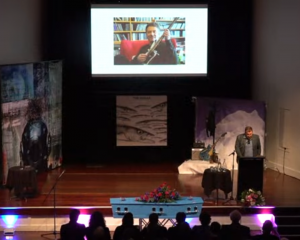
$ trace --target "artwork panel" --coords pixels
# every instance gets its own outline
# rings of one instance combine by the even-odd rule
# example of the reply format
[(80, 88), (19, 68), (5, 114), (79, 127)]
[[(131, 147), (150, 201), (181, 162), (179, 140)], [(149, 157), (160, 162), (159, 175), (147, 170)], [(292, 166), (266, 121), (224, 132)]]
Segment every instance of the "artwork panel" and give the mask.
[(22, 136), (22, 132), (27, 122), (25, 115), (28, 103), (28, 100), (19, 101), (6, 103), (2, 103), (2, 148), (4, 159), (3, 165), (3, 177), (5, 182), (7, 177), (8, 169), (14, 166), (19, 166), (21, 161), (20, 152), (20, 145)]
[(9, 65), (0, 67), (1, 90), (1, 97), (2, 103), (18, 101), (35, 97), (34, 96), (33, 71), (33, 64), (22, 64), (20, 65)]
[(37, 98), (44, 98), (49, 95), (47, 84), (49, 76), (49, 66), (48, 68), (49, 63), (47, 62), (41, 62), (37, 63), (34, 63), (33, 65), (34, 93), (34, 97)]
[[(42, 141), (36, 149), (40, 149), (41, 144), (43, 151), (43, 160), (44, 168), (51, 169), (61, 165), (62, 161), (61, 131), (62, 125), (61, 123), (62, 119), (61, 113), (62, 107), (62, 61), (56, 61), (54, 62), (46, 62), (30, 64), (7, 66), (0, 68), (1, 78), (4, 77), (5, 87), (9, 86), (13, 89), (10, 94), (6, 94), (1, 105), (3, 117), (2, 120), (2, 138), (3, 142), (2, 146), (3, 152), (3, 181), (5, 184), (8, 170), (11, 167), (20, 165), (21, 159), (29, 164), (26, 152), (33, 152), (33, 150), (27, 149), (26, 146), (34, 146), (28, 143), (29, 139), (34, 138), (38, 136), (38, 141)], [(22, 81), (18, 77), (12, 78), (10, 77), (19, 75), (23, 77)], [(18, 101), (15, 99), (25, 98), (24, 100)], [(40, 156), (40, 154), (34, 154), (31, 156)], [(25, 90), (20, 86), (25, 86)]]
[(116, 132), (117, 146), (167, 146), (167, 96), (116, 96)]
[(51, 150), (50, 154), (48, 158), (48, 166), (51, 170), (51, 168), (55, 168), (61, 166), (62, 162), (62, 61), (52, 61), (48, 62), (46, 66), (48, 70), (48, 76), (45, 80), (46, 95), (47, 117), (48, 129), (51, 134)]

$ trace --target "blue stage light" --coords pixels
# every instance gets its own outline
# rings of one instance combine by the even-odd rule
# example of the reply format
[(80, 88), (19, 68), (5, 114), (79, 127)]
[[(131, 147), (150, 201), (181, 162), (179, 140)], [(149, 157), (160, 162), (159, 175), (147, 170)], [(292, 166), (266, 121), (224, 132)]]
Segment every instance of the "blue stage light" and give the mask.
[(18, 215), (2, 215), (2, 218), (4, 222), (5, 223), (7, 228), (13, 228), (15, 223), (16, 223), (17, 219), (18, 219)]

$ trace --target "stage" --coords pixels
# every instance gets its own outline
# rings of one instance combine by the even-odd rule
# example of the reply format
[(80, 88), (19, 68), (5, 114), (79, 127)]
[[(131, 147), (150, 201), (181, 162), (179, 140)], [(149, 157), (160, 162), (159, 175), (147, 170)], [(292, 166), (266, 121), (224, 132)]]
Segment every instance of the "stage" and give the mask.
[[(21, 201), (14, 199), (10, 199), (9, 190), (3, 187), (1, 190), (0, 203), (1, 207), (38, 207), (41, 209), (53, 207), (53, 192), (47, 197), (48, 194), (60, 174), (65, 171), (56, 185), (56, 204), (58, 208), (65, 207), (83, 206), (100, 208), (110, 206), (109, 199), (113, 197), (136, 197), (154, 189), (164, 182), (179, 191), (182, 196), (195, 196), (202, 197), (205, 201), (204, 206), (208, 207), (223, 206), (223, 200), (216, 201), (208, 200), (201, 185), (203, 174), (178, 174), (178, 164), (141, 164), (127, 163), (129, 164), (84, 165), (66, 165), (56, 169), (43, 173), (37, 174), (38, 188), (38, 193), (35, 197), (26, 199), (28, 201)], [(267, 168), (264, 172), (264, 187), (263, 192), (268, 206), (283, 207), (295, 207), (300, 205), (300, 180), (290, 177), (279, 172)], [(236, 194), (237, 170), (234, 174), (233, 195)], [(219, 197), (224, 197), (222, 191), (219, 191)], [(241, 206), (234, 202), (230, 206)], [(211, 198), (216, 197), (214, 191)]]
[[(224, 199), (225, 195), (222, 191), (213, 191), (209, 198), (204, 194), (204, 190), (201, 185), (203, 174), (178, 174), (178, 164), (165, 163), (157, 164), (143, 164), (125, 163), (127, 164), (83, 165), (65, 165), (59, 168), (43, 173), (37, 174), (38, 188), (38, 194), (35, 196), (26, 200), (22, 199), (11, 199), (12, 192), (3, 187), (0, 196), (0, 215), (5, 215), (16, 214), (25, 218), (30, 218), (32, 223), (30, 231), (41, 225), (40, 219), (48, 218), (47, 226), (39, 227), (38, 231), (45, 231), (51, 227), (54, 210), (57, 217), (62, 219), (56, 224), (58, 226), (67, 219), (70, 208), (79, 207), (82, 214), (91, 214), (94, 210), (99, 210), (108, 218), (112, 218), (112, 209), (110, 203), (110, 198), (116, 198), (137, 197), (157, 187), (164, 182), (174, 188), (183, 196), (193, 196), (202, 197), (204, 201), (203, 208), (214, 216), (222, 216), (227, 218), (230, 211), (237, 208), (240, 209), (243, 214), (248, 215), (262, 213), (273, 213), (274, 209), (297, 207), (300, 205), (300, 180), (285, 175), (277, 171), (266, 169), (264, 172), (264, 185), (263, 194), (266, 199), (267, 208), (244, 208), (241, 204), (234, 201), (230, 201), (226, 203)], [(234, 172), (233, 195), (235, 198), (237, 181), (237, 171)], [(61, 176), (55, 187), (55, 207), (54, 204), (54, 190), (49, 194), (60, 174)]]

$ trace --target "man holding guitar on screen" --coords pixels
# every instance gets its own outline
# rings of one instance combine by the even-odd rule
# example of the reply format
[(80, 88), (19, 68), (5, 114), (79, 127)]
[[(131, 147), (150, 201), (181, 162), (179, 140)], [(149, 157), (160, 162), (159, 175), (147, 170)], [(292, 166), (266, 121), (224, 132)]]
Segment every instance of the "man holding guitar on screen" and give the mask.
[(245, 129), (245, 133), (241, 134), (238, 135), (236, 139), (235, 146), (235, 150), (237, 154), (237, 162), (238, 162), (240, 157), (256, 157), (261, 155), (261, 145), (259, 136), (255, 134), (253, 134), (253, 130), (251, 126), (247, 126)]
[[(146, 34), (149, 44), (145, 45), (141, 48), (139, 52), (133, 59), (131, 63), (134, 64), (177, 64), (178, 62), (176, 51), (172, 43), (169, 29), (164, 29), (163, 35), (159, 39), (157, 38), (160, 33), (159, 25), (156, 22), (152, 22), (146, 25)], [(172, 24), (168, 27), (170, 28)], [(164, 39), (164, 41), (161, 40)]]

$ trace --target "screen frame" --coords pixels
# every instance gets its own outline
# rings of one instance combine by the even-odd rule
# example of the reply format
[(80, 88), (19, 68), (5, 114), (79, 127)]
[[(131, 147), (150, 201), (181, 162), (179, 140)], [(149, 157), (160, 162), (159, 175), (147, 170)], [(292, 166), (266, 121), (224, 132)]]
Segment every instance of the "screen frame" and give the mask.
[[(207, 77), (208, 73), (208, 29), (209, 25), (208, 20), (209, 20), (208, 13), (208, 3), (190, 4), (113, 4), (115, 3), (109, 4), (92, 3), (90, 7), (91, 15), (91, 40), (91, 74), (92, 78), (111, 77), (179, 77)], [(133, 9), (161, 9), (165, 11), (175, 9), (179, 11), (179, 9), (194, 9), (196, 8), (199, 12), (199, 9), (205, 9), (205, 29), (204, 27), (205, 34), (203, 46), (205, 46), (203, 51), (204, 67), (205, 70), (202, 70), (198, 72), (193, 72), (199, 68), (199, 64), (197, 60), (196, 55), (189, 64), (180, 65), (162, 65), (161, 72), (153, 73), (155, 69), (156, 72), (157, 65), (148, 65), (147, 68), (148, 72), (144, 72), (145, 68), (143, 68), (143, 65), (113, 65), (114, 71), (107, 73), (108, 72), (101, 73), (93, 70), (95, 64), (93, 54), (93, 37), (92, 14), (93, 10), (98, 8), (105, 9), (120, 9), (123, 13), (125, 8), (127, 10)], [(124, 72), (127, 67), (128, 70), (128, 66), (137, 68), (140, 72)], [(190, 39), (193, 39), (194, 43), (191, 42), (190, 45), (197, 46), (197, 40), (200, 38), (196, 36)], [(189, 66), (192, 70), (188, 70)], [(108, 43), (102, 45), (108, 45)], [(191, 49), (190, 53), (193, 53)], [(196, 31), (190, 30), (194, 32)], [(113, 28), (112, 33), (113, 35)]]

